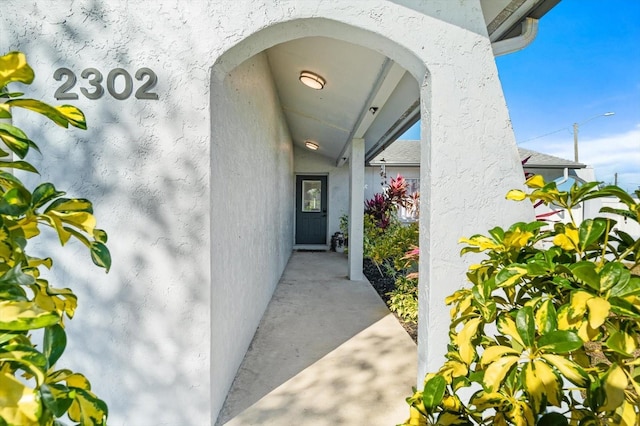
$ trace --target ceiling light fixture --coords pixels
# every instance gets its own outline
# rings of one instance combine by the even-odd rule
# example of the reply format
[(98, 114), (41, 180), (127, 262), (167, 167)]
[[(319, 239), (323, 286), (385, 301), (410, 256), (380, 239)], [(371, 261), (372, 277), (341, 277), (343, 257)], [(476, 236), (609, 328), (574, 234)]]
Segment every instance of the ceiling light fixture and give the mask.
[(319, 147), (319, 145), (311, 141), (307, 141), (309, 140), (305, 141), (305, 145), (308, 149), (316, 151)]
[(320, 90), (324, 88), (325, 83), (325, 79), (318, 75), (312, 72), (308, 71), (302, 71), (300, 74), (299, 79), (302, 83), (311, 88), (316, 90)]

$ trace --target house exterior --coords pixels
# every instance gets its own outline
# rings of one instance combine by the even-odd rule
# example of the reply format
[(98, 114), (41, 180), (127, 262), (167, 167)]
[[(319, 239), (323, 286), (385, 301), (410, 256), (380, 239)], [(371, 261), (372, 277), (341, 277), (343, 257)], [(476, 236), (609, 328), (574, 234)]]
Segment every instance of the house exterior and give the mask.
[[(370, 199), (377, 192), (392, 178), (401, 175), (408, 181), (410, 193), (419, 190), (420, 184), (420, 140), (398, 140), (383, 150), (367, 164), (365, 182), (365, 198)], [(560, 187), (570, 185), (576, 182), (587, 182), (596, 180), (593, 168), (582, 163), (572, 161), (520, 147), (518, 147), (518, 153), (523, 165), (524, 173), (542, 175), (547, 182), (556, 181)]]
[[(368, 163), (365, 173), (365, 199), (370, 199), (386, 185), (391, 179), (401, 175), (408, 182), (408, 193), (420, 192), (420, 148), (421, 142), (417, 140), (398, 140), (381, 152)], [(531, 150), (518, 147), (518, 152), (523, 164), (523, 170), (525, 174), (542, 175), (547, 183), (554, 181), (561, 190), (568, 190), (574, 183), (591, 182), (596, 180), (594, 168), (584, 164)], [(635, 238), (640, 237), (640, 224), (608, 213), (600, 213), (600, 208), (624, 209), (625, 205), (614, 198), (599, 198), (584, 202), (571, 212), (574, 219), (579, 223), (586, 219), (593, 218), (599, 216), (609, 217), (617, 221), (616, 228), (629, 234)], [(536, 208), (536, 214), (544, 216), (545, 220), (552, 222), (568, 222), (570, 218), (566, 211), (556, 206), (547, 206), (541, 205)], [(398, 213), (401, 220), (410, 221), (416, 221), (415, 213), (401, 208)]]
[(65, 131), (36, 118), (16, 113), (13, 121), (62, 164), (36, 165), (45, 180), (52, 180), (71, 195), (92, 198), (100, 226), (109, 232), (113, 266), (110, 275), (97, 277), (91, 265), (62, 256), (55, 261), (62, 267), (52, 280), (71, 281), (80, 298), (79, 321), (69, 323), (68, 366), (88, 373), (96, 393), (110, 403), (110, 425), (213, 425), (238, 368), (293, 248), (306, 246), (325, 247), (342, 214), (350, 214), (349, 277), (362, 279), (362, 207), (365, 195), (365, 164), (420, 118), (422, 125), (420, 183), (426, 195), (421, 201), (419, 382), (426, 371), (439, 365), (446, 350), (448, 315), (443, 298), (464, 282), (465, 265), (448, 228), (469, 236), (496, 224), (533, 218), (533, 211), (525, 205), (505, 207), (504, 192), (522, 185), (522, 169), (493, 57), (523, 48), (535, 37), (538, 20), (560, 0), (372, 0), (368, 1), (160, 0), (83, 0), (51, 2), (6, 0), (2, 3), (0, 51), (23, 50), (37, 75), (28, 95), (54, 104), (71, 103), (83, 109), (90, 129)]

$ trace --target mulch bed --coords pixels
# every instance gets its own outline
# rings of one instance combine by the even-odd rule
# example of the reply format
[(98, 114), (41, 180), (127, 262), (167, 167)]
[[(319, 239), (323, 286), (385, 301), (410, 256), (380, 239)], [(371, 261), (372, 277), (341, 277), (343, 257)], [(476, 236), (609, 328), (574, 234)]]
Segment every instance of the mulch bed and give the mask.
[[(364, 259), (363, 272), (371, 284), (383, 301), (387, 304), (390, 297), (386, 294), (395, 288), (395, 280), (391, 277), (389, 277), (380, 272), (380, 271), (372, 261), (368, 259)], [(413, 340), (417, 343), (417, 324), (406, 323), (394, 313), (397, 319)]]

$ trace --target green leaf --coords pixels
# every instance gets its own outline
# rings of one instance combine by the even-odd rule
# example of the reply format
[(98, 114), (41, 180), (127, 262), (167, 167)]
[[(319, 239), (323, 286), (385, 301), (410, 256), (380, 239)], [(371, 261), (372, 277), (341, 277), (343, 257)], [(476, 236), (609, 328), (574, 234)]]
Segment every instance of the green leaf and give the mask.
[(18, 178), (11, 174), (7, 172), (0, 170), (0, 185), (7, 187), (12, 187), (21, 188), (26, 191), (27, 191), (22, 182)]
[(578, 386), (585, 387), (589, 381), (589, 375), (577, 364), (564, 355), (546, 354), (542, 354), (541, 357), (550, 364), (552, 365), (567, 379)]
[(516, 326), (518, 333), (522, 339), (523, 343), (528, 347), (532, 347), (534, 342), (535, 336), (535, 323), (533, 314), (531, 306), (526, 306), (518, 310), (516, 317)]
[(56, 324), (46, 328), (45, 327), (43, 345), (43, 351), (44, 355), (47, 359), (47, 369), (52, 368), (65, 350), (67, 341), (64, 329), (60, 324)]
[(545, 300), (540, 306), (537, 310), (535, 314), (536, 323), (539, 330), (541, 334), (546, 334), (557, 329), (557, 315), (556, 310), (551, 300)]
[(61, 244), (63, 247), (72, 235), (67, 231), (63, 225), (62, 220), (55, 214), (43, 214), (38, 217), (47, 221), (56, 231), (58, 235)]
[(68, 120), (58, 111), (52, 106), (40, 101), (32, 99), (13, 99), (6, 102), (5, 105), (12, 107), (21, 107), (41, 114), (47, 117), (62, 127), (68, 127)]
[(85, 130), (87, 129), (85, 117), (81, 110), (74, 106), (70, 105), (62, 105), (55, 108), (69, 121), (72, 126)]
[(14, 267), (10, 269), (1, 276), (0, 277), (0, 284), (5, 285), (30, 285), (35, 283), (35, 279), (33, 276), (23, 273), (20, 262), (14, 266)]
[(89, 200), (83, 199), (75, 199), (61, 198), (56, 200), (52, 203), (45, 209), (45, 213), (50, 211), (65, 212), (82, 212), (93, 213), (93, 209), (92, 204)]
[(538, 340), (537, 345), (539, 350), (546, 352), (558, 354), (568, 353), (581, 348), (583, 344), (582, 340), (575, 331), (567, 330), (555, 330), (557, 331), (552, 331), (541, 336)]
[(66, 413), (73, 401), (73, 399), (70, 395), (69, 389), (64, 385), (52, 383), (48, 383), (40, 387), (46, 389), (47, 396), (42, 398), (46, 407), (57, 417), (61, 417)]
[(640, 277), (635, 276), (629, 278), (626, 282), (622, 283), (620, 282), (613, 287), (611, 291), (610, 296), (615, 297), (627, 297), (627, 296), (640, 294)]
[(424, 405), (428, 412), (431, 412), (434, 408), (440, 404), (444, 396), (446, 388), (446, 383), (445, 378), (439, 375), (437, 375), (429, 379), (425, 384), (423, 394), (423, 401)]
[(525, 231), (532, 232), (536, 231), (545, 226), (546, 226), (546, 223), (541, 221), (533, 221), (535, 222), (531, 222), (524, 224), (523, 229)]
[(0, 161), (0, 167), (6, 168), (10, 168), (28, 171), (34, 173), (39, 174), (38, 170), (33, 166), (29, 163), (24, 161)]
[(1, 334), (0, 335), (0, 346), (5, 343), (6, 343), (15, 338), (22, 335), (23, 334), (15, 333), (3, 333)]
[(111, 263), (111, 256), (109, 251), (107, 247), (103, 243), (97, 242), (93, 242), (91, 246), (91, 257), (95, 265), (105, 268), (106, 272), (110, 271)]
[(104, 426), (106, 423), (106, 417), (108, 413), (106, 404), (98, 398), (90, 391), (78, 388), (79, 389), (74, 389), (76, 392), (76, 397), (68, 411), (69, 418), (74, 421), (79, 422), (83, 425), (100, 426)]
[(589, 387), (587, 390), (587, 402), (592, 411), (596, 412), (604, 403), (606, 398), (606, 394), (600, 379), (596, 377), (591, 377), (591, 381), (589, 383)]
[(18, 92), (4, 93), (0, 91), (0, 98), (4, 98), (8, 99), (11, 98), (15, 98), (19, 97), (24, 96), (24, 93), (20, 92)]
[(638, 307), (622, 298), (618, 297), (611, 297), (607, 300), (611, 305), (610, 310), (616, 314), (631, 317), (636, 319), (640, 319), (640, 311)]
[(42, 206), (52, 200), (65, 194), (65, 192), (56, 190), (55, 186), (50, 183), (43, 183), (38, 186), (33, 192), (32, 197), (32, 204), (34, 209)]
[(0, 123), (0, 138), (7, 146), (12, 151), (21, 158), (24, 158), (28, 152), (30, 145), (30, 141), (26, 134), (20, 129), (8, 123)]
[(550, 412), (543, 415), (537, 422), (537, 426), (568, 426), (569, 424), (568, 420), (565, 416), (560, 413), (554, 412)]
[(33, 420), (37, 419), (41, 409), (37, 394), (35, 390), (27, 386), (12, 374), (3, 370), (0, 374), (0, 400), (3, 404), (0, 404), (0, 416), (6, 424), (13, 426), (18, 425), (31, 424), (35, 424)]
[(96, 241), (101, 243), (106, 244), (108, 239), (107, 233), (103, 230), (99, 229), (94, 229), (94, 231), (93, 236)]
[(636, 348), (633, 336), (621, 331), (616, 331), (606, 340), (605, 346), (614, 351), (626, 357), (633, 357), (633, 353)]
[(26, 84), (32, 84), (34, 77), (34, 73), (32, 68), (27, 63), (26, 57), (22, 52), (12, 51), (5, 55), (0, 57), (0, 88), (4, 88), (9, 83), (14, 82), (18, 82)]
[[(59, 107), (54, 107), (38, 100), (32, 99), (13, 99), (6, 101), (5, 105), (12, 107), (17, 107), (24, 108), (43, 115), (62, 127), (68, 127), (69, 124), (76, 127), (86, 129), (86, 122), (84, 122), (84, 117), (81, 112), (79, 114), (75, 113), (80, 111), (76, 108), (66, 105)], [(73, 108), (73, 111), (69, 109)]]
[(0, 329), (11, 331), (26, 331), (34, 329), (42, 328), (56, 324), (60, 321), (60, 316), (55, 312), (43, 309), (33, 302), (27, 301), (0, 301)]
[(599, 198), (608, 196), (612, 196), (616, 197), (625, 204), (630, 205), (634, 203), (633, 198), (625, 191), (619, 187), (614, 185), (610, 185), (602, 188), (599, 190), (591, 193), (585, 197), (585, 201), (586, 200), (594, 198)]
[(534, 261), (536, 260), (528, 262), (526, 265), (527, 273), (528, 277), (534, 277), (547, 275), (550, 272), (546, 263), (542, 261)]
[(504, 239), (505, 234), (503, 229), (499, 227), (492, 228), (494, 229), (489, 230), (489, 234), (494, 238), (494, 240), (501, 243)]
[(17, 187), (11, 189), (4, 194), (2, 198), (0, 198), (0, 214), (4, 214), (10, 216), (19, 216), (25, 213), (29, 209), (31, 198), (30, 193), (24, 188)]
[(25, 301), (29, 300), (27, 299), (25, 290), (21, 286), (13, 285), (7, 286), (3, 284), (0, 288), (0, 299), (2, 300)]
[(573, 275), (578, 279), (585, 282), (588, 285), (595, 290), (600, 291), (600, 278), (598, 274), (595, 270), (596, 266), (593, 262), (587, 261), (582, 261), (569, 266)]
[(630, 271), (625, 266), (618, 262), (608, 262), (603, 268), (600, 273), (600, 291), (603, 292), (607, 291), (613, 287), (619, 285), (623, 286), (627, 284), (631, 276)]
[(521, 278), (527, 274), (527, 269), (526, 265), (514, 263), (504, 268), (496, 275), (495, 282), (498, 287), (508, 287), (514, 285)]
[(9, 362), (13, 362), (19, 364), (20, 368), (34, 375), (39, 386), (45, 381), (46, 359), (41, 353), (31, 346), (25, 345), (17, 344), (15, 345), (8, 345), (2, 348), (0, 352), (0, 363)]

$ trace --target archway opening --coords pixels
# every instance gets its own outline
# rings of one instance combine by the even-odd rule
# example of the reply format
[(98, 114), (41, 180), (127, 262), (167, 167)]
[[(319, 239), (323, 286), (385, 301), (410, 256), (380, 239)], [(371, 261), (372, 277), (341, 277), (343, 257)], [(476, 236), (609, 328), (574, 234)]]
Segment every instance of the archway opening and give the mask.
[[(312, 183), (325, 182), (326, 201), (318, 206), (321, 196), (311, 208), (326, 217), (325, 239), (316, 244), (328, 248), (329, 236), (339, 229), (340, 216), (351, 213), (349, 188), (353, 181), (353, 167), (361, 169), (360, 198), (364, 196), (364, 164), (420, 118), (420, 86), (425, 74), (424, 64), (399, 44), (377, 34), (327, 19), (310, 19), (275, 25), (250, 36), (221, 56), (213, 68), (211, 85), (212, 279), (212, 396), (216, 413), (225, 396), (293, 249), (307, 244), (300, 243), (296, 199), (296, 176), (307, 176)], [(310, 72), (322, 81), (320, 90), (308, 87), (300, 82), (302, 72)], [(354, 140), (363, 141), (358, 162), (351, 160)]]

